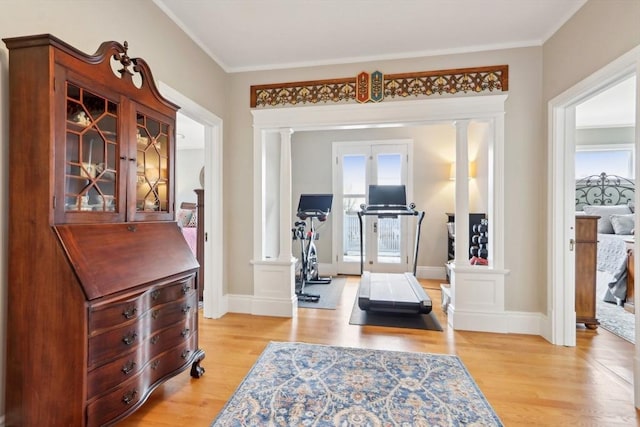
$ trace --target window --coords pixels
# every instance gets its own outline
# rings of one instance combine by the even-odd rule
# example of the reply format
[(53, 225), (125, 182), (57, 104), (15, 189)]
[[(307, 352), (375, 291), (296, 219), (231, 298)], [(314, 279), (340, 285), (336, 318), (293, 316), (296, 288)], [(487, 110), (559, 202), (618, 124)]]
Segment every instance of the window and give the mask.
[(610, 144), (608, 145), (595, 145), (577, 146), (575, 156), (575, 175), (576, 179), (582, 178), (592, 175), (598, 175), (603, 172), (609, 175), (618, 175), (630, 179), (635, 179), (634, 160), (634, 148), (633, 144)]

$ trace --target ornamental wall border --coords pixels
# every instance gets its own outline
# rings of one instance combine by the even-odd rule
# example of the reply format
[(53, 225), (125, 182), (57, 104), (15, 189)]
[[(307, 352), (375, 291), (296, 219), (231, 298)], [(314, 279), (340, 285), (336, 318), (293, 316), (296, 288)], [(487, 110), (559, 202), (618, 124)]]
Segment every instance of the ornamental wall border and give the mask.
[(314, 104), (332, 102), (339, 103), (360, 102), (358, 103), (381, 102), (388, 98), (416, 96), (415, 97), (472, 92), (476, 93), (497, 91), (508, 92), (508, 64), (491, 66), (394, 74), (385, 75), (379, 71), (368, 73), (363, 71), (355, 77), (261, 85), (251, 85), (250, 108), (265, 108), (306, 104)]

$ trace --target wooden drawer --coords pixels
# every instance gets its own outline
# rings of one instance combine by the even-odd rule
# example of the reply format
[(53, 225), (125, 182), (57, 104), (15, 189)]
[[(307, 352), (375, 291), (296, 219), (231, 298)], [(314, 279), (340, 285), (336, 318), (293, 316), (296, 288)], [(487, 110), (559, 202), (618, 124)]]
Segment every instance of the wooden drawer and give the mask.
[(181, 280), (175, 282), (170, 285), (152, 289), (148, 291), (150, 296), (150, 307), (179, 300), (187, 296), (192, 291), (195, 289), (195, 275), (192, 275)]
[(134, 322), (148, 310), (146, 294), (140, 294), (140, 295), (123, 301), (97, 307), (91, 307), (89, 310), (89, 336), (95, 335), (106, 329), (128, 322)]
[(152, 333), (147, 326), (149, 319), (149, 312), (148, 312), (135, 323), (129, 324), (89, 338), (88, 349), (88, 368), (91, 369), (117, 357), (121, 354), (131, 352), (138, 348), (141, 342), (145, 341)]
[(178, 345), (149, 361), (139, 373), (116, 387), (106, 394), (88, 403), (87, 408), (88, 426), (100, 426), (110, 422), (119, 416), (134, 408), (141, 400), (145, 400), (148, 394), (164, 379), (170, 374), (185, 368), (191, 361), (191, 357), (197, 349), (197, 333), (193, 334)]
[(149, 325), (152, 331), (158, 330), (178, 322), (183, 321), (192, 313), (197, 311), (197, 306), (196, 291), (192, 289), (186, 298), (170, 303), (153, 307), (150, 312), (150, 323)]
[(178, 301), (188, 297), (194, 292), (195, 276), (191, 275), (185, 278), (167, 285), (163, 285), (152, 288), (143, 293), (128, 299), (89, 308), (89, 335), (92, 336), (101, 332), (106, 329), (118, 326), (127, 322), (132, 322), (141, 317), (150, 309), (156, 306)]
[(88, 426), (102, 426), (112, 421), (120, 415), (135, 408), (145, 397), (149, 382), (148, 383), (146, 372), (142, 371), (138, 375), (119, 385), (107, 394), (87, 404), (87, 412)]
[(140, 340), (139, 344), (132, 348), (130, 352), (118, 358), (103, 365), (101, 363), (102, 359), (95, 360), (90, 365), (88, 380), (87, 397), (92, 398), (106, 391), (133, 376), (147, 365), (150, 360), (170, 349), (182, 345), (191, 338), (197, 326), (197, 311), (193, 310), (185, 314), (180, 311), (181, 318), (171, 326), (163, 329), (150, 331), (147, 340)]
[(149, 356), (143, 347), (93, 370), (88, 372), (87, 385), (87, 399), (91, 399), (100, 394), (135, 376), (144, 369)]
[(197, 326), (197, 313), (193, 313), (193, 315), (187, 317), (179, 323), (169, 328), (163, 329), (152, 336), (149, 341), (148, 350), (149, 358), (153, 358), (156, 356), (169, 349), (182, 344), (191, 337)]
[(189, 336), (187, 340), (181, 344), (160, 355), (150, 363), (150, 375), (149, 380), (152, 385), (174, 371), (183, 367), (190, 362), (190, 359), (197, 349), (197, 335), (194, 330), (191, 336)]

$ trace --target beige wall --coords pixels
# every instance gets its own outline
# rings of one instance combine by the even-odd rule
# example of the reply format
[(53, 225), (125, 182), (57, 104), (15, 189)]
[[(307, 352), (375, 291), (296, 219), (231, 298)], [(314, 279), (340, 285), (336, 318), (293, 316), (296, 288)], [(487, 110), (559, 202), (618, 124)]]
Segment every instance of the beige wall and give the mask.
[[(640, 44), (640, 0), (589, 0), (582, 8), (543, 45), (543, 102), (544, 116), (540, 125), (545, 133), (547, 130), (547, 108), (548, 102)], [(545, 253), (549, 251), (546, 235), (549, 227), (546, 215), (539, 215), (536, 223), (531, 225), (539, 229), (542, 236), (542, 246), (538, 249)], [(546, 179), (550, 165), (546, 164), (540, 176), (541, 183), (540, 188), (549, 188)], [(546, 299), (546, 281), (539, 282), (540, 294)], [(546, 258), (541, 258), (540, 271), (547, 271)], [(541, 140), (540, 150), (546, 152), (547, 146), (546, 139)], [(541, 206), (546, 206), (546, 200)], [(540, 211), (547, 212), (546, 208)]]
[[(221, 68), (197, 47), (192, 41), (149, 0), (99, 0), (85, 1), (63, 0), (3, 0), (0, 5), (0, 37), (4, 38), (45, 33), (50, 33), (86, 53), (93, 54), (102, 42), (107, 40), (128, 41), (130, 57), (144, 57), (154, 74), (154, 78), (165, 83), (224, 119), (227, 111), (226, 100), (226, 84), (228, 77)], [(0, 43), (0, 180), (0, 198), (3, 206), (7, 206), (8, 190), (8, 145), (17, 141), (8, 141), (8, 53), (3, 43)], [(5, 343), (7, 268), (7, 219), (3, 212), (0, 216), (0, 238), (2, 253), (0, 264), (0, 316), (3, 320), (0, 335), (0, 342)], [(4, 344), (0, 358), (2, 369), (0, 379), (0, 414), (4, 414)]]
[[(296, 209), (300, 193), (332, 193), (332, 166), (336, 162), (331, 158), (333, 142), (375, 141), (396, 140), (400, 139), (413, 141), (413, 197), (407, 202), (415, 202), (418, 208), (425, 211), (420, 244), (418, 266), (441, 268), (444, 275), (444, 265), (447, 260), (447, 237), (445, 212), (453, 212), (455, 183), (449, 180), (450, 163), (455, 159), (455, 128), (452, 123), (396, 128), (297, 132), (292, 135), (292, 207)], [(477, 179), (470, 181), (470, 212), (487, 212), (486, 185), (487, 166), (486, 145), (483, 125), (471, 124), (469, 131), (470, 159), (477, 159), (479, 175)], [(320, 262), (331, 263), (333, 216), (323, 228), (320, 240), (315, 244), (318, 248)], [(334, 199), (333, 211), (340, 209), (339, 200)], [(296, 244), (293, 251), (296, 256), (299, 249)], [(413, 231), (413, 221), (409, 225)]]
[[(228, 76), (193, 43), (149, 0), (38, 1), (34, 0), (3, 0), (0, 18), (0, 36), (8, 37), (49, 32), (87, 53), (92, 53), (105, 40), (129, 41), (131, 55), (144, 57), (157, 78), (222, 118), (224, 122), (224, 220), (225, 286), (227, 293), (252, 294), (252, 235), (249, 223), (253, 225), (253, 133), (249, 102), (249, 85), (353, 76), (364, 70), (396, 73), (502, 64), (510, 65), (510, 87), (505, 116), (505, 266), (512, 271), (507, 277), (505, 301), (506, 309), (515, 311), (546, 312), (546, 184), (546, 102), (622, 54), (640, 43), (640, 0), (591, 0), (542, 47), (514, 49), (403, 60), (233, 74)], [(0, 200), (7, 204), (8, 131), (7, 118), (7, 51), (0, 45), (0, 177)], [(6, 302), (6, 217), (0, 214), (0, 239), (2, 243), (0, 301), (0, 310), (4, 319)], [(5, 400), (1, 392), (0, 409)], [(0, 365), (5, 366), (2, 352)], [(4, 329), (0, 340), (4, 343)]]
[(558, 95), (640, 44), (640, 0), (589, 0), (579, 11), (543, 45), (543, 91), (545, 103)]
[[(402, 60), (244, 73), (232, 74), (230, 121), (224, 124), (230, 127), (231, 140), (225, 144), (225, 200), (226, 218), (233, 214), (234, 221), (225, 222), (225, 227), (232, 236), (242, 235), (247, 224), (252, 223), (252, 205), (245, 192), (252, 186), (253, 142), (252, 117), (249, 111), (249, 85), (296, 81), (326, 79), (353, 76), (364, 70), (394, 73), (504, 64), (509, 64), (509, 96), (506, 102), (505, 149), (507, 178), (505, 185), (507, 245), (505, 263), (511, 272), (507, 279), (506, 301), (507, 309), (536, 312), (544, 310), (544, 299), (537, 286), (544, 278), (544, 271), (538, 267), (543, 258), (539, 230), (528, 224), (536, 224), (545, 195), (539, 184), (539, 177), (544, 171), (543, 130), (541, 126), (542, 106), (542, 47), (533, 47), (476, 53)], [(252, 241), (248, 239), (227, 239), (228, 263), (229, 293), (252, 294), (252, 270), (249, 262), (252, 256)], [(439, 215), (434, 209), (432, 221), (438, 221)], [(442, 242), (442, 248), (432, 250), (445, 253), (446, 247)], [(414, 167), (421, 168), (417, 162)]]

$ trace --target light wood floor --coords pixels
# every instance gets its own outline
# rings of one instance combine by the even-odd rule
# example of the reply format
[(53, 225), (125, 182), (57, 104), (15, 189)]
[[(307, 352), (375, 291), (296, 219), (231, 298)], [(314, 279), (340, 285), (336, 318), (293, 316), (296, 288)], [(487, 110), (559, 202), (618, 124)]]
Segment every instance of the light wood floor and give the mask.
[(434, 303), (434, 311), (443, 327), (444, 332), (349, 325), (348, 321), (356, 294), (359, 277), (349, 277), (337, 310), (299, 309), (296, 319), (230, 314), (216, 320), (200, 318), (200, 344), (207, 354), (202, 364), (207, 371), (199, 380), (191, 378), (187, 370), (155, 390), (144, 406), (118, 426), (209, 426), (257, 359), (269, 341), (292, 341), (380, 349), (451, 354), (459, 356), (498, 415), (506, 426), (640, 426), (640, 413), (633, 407), (632, 373), (633, 345), (599, 328), (594, 331), (578, 327), (577, 336), (578, 344), (575, 348), (555, 346), (538, 336), (454, 331), (447, 327), (446, 318), (440, 308), (439, 281), (420, 280)]

